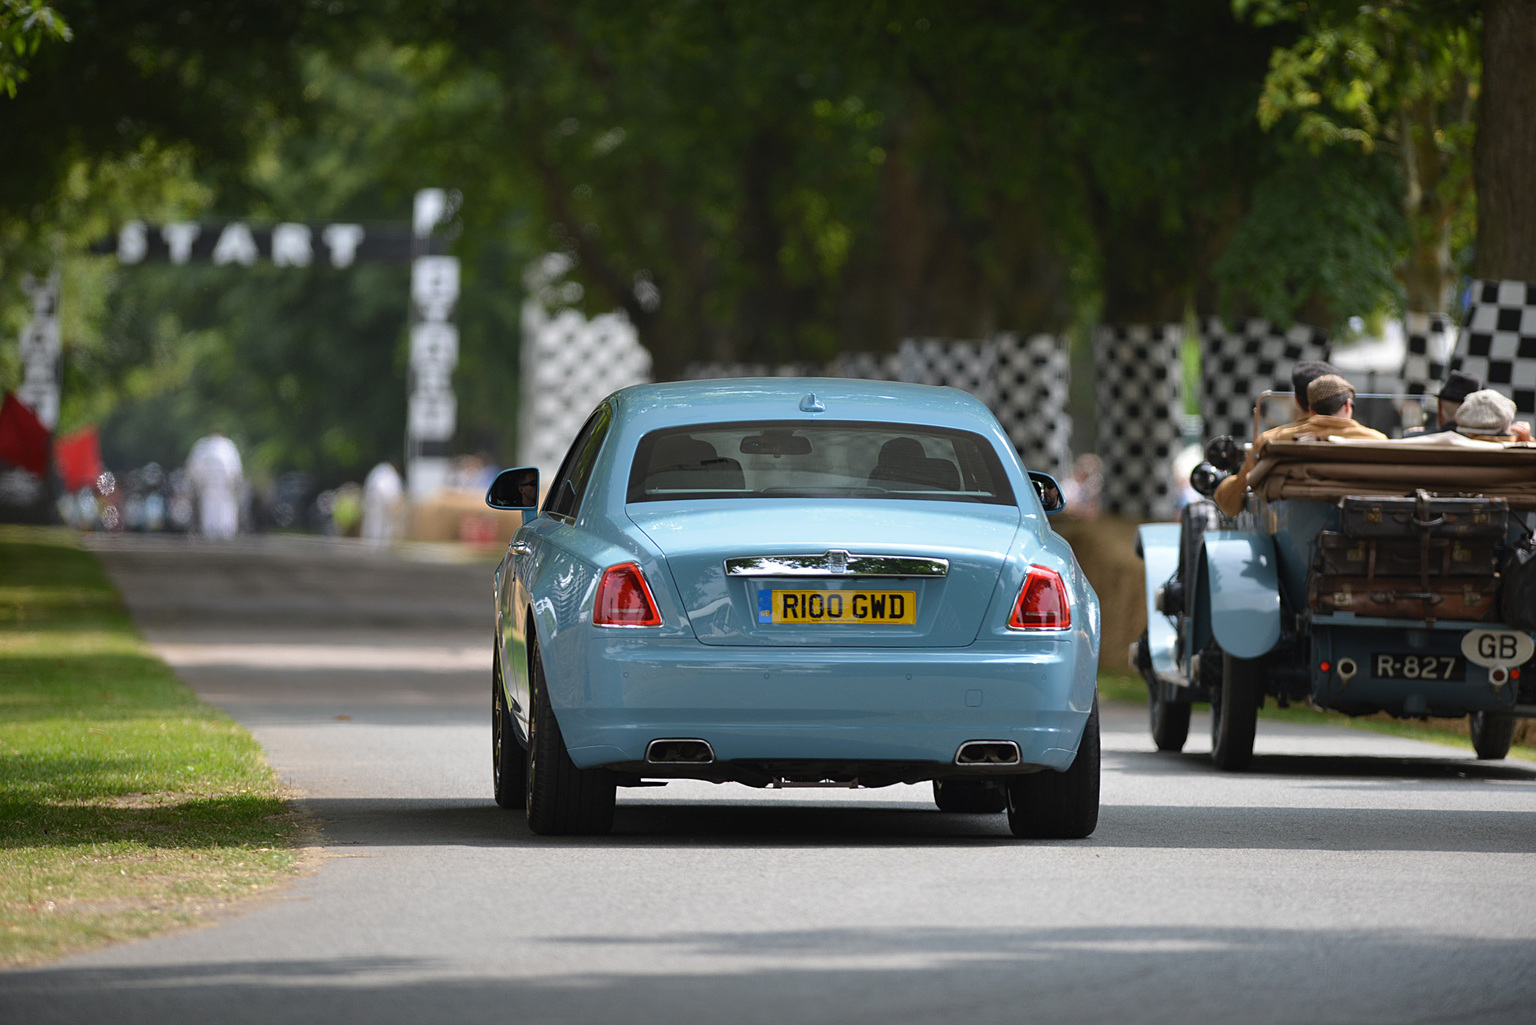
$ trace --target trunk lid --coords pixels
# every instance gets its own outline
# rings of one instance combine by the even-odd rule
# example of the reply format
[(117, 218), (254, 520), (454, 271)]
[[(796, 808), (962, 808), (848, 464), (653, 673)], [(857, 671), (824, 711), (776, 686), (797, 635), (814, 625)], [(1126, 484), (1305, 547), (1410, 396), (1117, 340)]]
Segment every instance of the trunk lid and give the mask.
[(776, 499), (631, 504), (629, 518), (659, 546), (698, 640), (713, 645), (908, 647), (959, 647), (975, 641), (1021, 521), (1015, 506), (940, 501)]

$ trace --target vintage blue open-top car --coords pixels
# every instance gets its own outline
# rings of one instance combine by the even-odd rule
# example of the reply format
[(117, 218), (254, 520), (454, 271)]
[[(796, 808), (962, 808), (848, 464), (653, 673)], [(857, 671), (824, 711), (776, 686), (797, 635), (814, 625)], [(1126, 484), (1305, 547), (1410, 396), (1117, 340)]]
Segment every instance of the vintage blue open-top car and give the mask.
[[(1469, 440), (1451, 432), (1390, 440), (1294, 440), (1268, 443), (1249, 477), (1242, 512), (1229, 518), (1209, 502), (1192, 503), (1178, 522), (1141, 525), (1137, 551), (1144, 558), (1148, 628), (1130, 655), (1148, 684), (1152, 736), (1159, 750), (1180, 751), (1187, 739), (1192, 701), (1210, 701), (1212, 712), (1212, 759), (1220, 769), (1245, 769), (1252, 760), (1258, 710), (1266, 699), (1303, 702), (1353, 715), (1386, 712), (1397, 717), (1469, 717), (1474, 748), (1481, 759), (1506, 756), (1517, 717), (1536, 717), (1536, 544), (1536, 447)], [(1373, 425), (1400, 435), (1395, 413), (1416, 408), (1422, 397), (1360, 396), (1385, 421)], [(1220, 438), (1210, 452), (1232, 451)], [(1207, 469), (1205, 492), (1215, 486)]]
[(646, 385), (621, 390), (603, 401), (581, 430), (536, 510), (540, 483), (531, 467), (504, 471), (488, 491), (487, 503), (526, 514), (495, 575), (496, 633), (492, 723), (495, 797), (502, 806), (525, 808), (530, 827), (539, 833), (601, 832), (611, 828), (616, 787), (687, 778), (770, 787), (796, 785), (872, 786), (933, 781), (935, 800), (943, 810), (1002, 812), (1017, 836), (1085, 837), (1097, 820), (1099, 762), (1096, 682), (1100, 605), (1068, 546), (1045, 522), (1062, 501), (1050, 476), (1026, 471), (1000, 425), (983, 403), (955, 389), (831, 379), (750, 379)]

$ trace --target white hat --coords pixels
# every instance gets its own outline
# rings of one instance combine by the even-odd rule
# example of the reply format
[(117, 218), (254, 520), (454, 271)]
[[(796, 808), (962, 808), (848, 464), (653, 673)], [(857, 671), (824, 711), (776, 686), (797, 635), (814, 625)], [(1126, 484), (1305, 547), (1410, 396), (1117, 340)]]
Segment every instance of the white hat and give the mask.
[(1503, 435), (1508, 433), (1516, 414), (1516, 406), (1510, 399), (1493, 389), (1482, 389), (1468, 394), (1456, 412), (1456, 424), (1464, 434)]

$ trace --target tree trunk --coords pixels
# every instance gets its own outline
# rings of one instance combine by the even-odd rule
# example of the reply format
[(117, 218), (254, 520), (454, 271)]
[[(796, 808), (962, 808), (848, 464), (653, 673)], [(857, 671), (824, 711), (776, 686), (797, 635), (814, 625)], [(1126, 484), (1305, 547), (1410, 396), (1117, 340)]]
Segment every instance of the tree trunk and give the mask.
[(1536, 4), (1528, 0), (1486, 0), (1482, 46), (1482, 85), (1474, 159), (1478, 209), (1476, 254), (1473, 268), (1476, 278), (1536, 282)]

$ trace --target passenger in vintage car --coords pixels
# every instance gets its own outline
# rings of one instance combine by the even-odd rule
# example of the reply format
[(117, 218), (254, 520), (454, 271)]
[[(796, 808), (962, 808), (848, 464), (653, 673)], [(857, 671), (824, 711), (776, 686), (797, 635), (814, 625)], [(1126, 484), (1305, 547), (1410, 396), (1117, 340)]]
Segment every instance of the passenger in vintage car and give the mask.
[(1386, 440), (1386, 435), (1357, 423), (1353, 418), (1354, 387), (1340, 375), (1330, 373), (1319, 376), (1309, 383), (1306, 392), (1309, 414), (1291, 423), (1264, 433), (1251, 449), (1240, 470), (1219, 484), (1214, 495), (1217, 505), (1230, 517), (1242, 511), (1248, 478), (1264, 449), (1270, 442), (1296, 440), (1307, 438), (1326, 439), (1332, 437), (1377, 440)]

